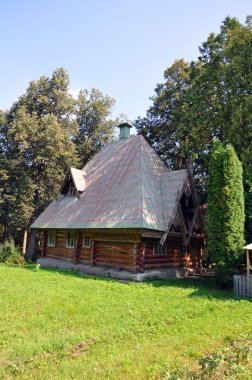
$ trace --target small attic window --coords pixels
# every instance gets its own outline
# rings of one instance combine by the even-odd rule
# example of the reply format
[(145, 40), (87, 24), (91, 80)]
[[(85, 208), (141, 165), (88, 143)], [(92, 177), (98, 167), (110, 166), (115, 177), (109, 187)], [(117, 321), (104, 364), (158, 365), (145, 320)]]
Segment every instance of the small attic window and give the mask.
[(85, 171), (73, 168), (69, 168), (69, 169), (62, 184), (60, 191), (60, 195), (61, 194), (65, 196), (69, 196), (71, 197), (78, 196), (78, 198), (80, 194), (82, 194), (85, 189), (86, 185), (86, 181), (85, 179), (86, 175)]
[(68, 196), (75, 196), (76, 194), (76, 190), (73, 182), (70, 182), (68, 192)]

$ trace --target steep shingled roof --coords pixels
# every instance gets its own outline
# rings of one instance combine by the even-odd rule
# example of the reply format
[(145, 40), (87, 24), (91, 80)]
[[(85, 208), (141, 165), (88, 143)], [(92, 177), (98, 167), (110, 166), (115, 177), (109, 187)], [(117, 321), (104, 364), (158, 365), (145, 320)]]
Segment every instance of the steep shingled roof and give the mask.
[(44, 228), (55, 229), (112, 228), (144, 228), (162, 231), (166, 231), (171, 218), (172, 218), (177, 200), (181, 193), (188, 174), (187, 170), (169, 171), (142, 136), (133, 136), (107, 145), (89, 161), (83, 169), (85, 173), (85, 188), (79, 198), (61, 195), (51, 203), (33, 224), (31, 228), (38, 229)]

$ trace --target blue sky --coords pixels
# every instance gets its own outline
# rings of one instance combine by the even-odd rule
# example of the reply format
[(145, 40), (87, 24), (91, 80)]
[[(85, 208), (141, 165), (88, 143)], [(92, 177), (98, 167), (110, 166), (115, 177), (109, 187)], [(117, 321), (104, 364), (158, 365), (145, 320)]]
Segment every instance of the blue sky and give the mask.
[(124, 113), (132, 120), (139, 116), (144, 116), (150, 102), (149, 97), (153, 95), (156, 84), (162, 81), (164, 71), (175, 59), (183, 57), (187, 60), (197, 59), (199, 46), (211, 32), (218, 32), (221, 23), (227, 15), (238, 18), (244, 24), (247, 15), (252, 13), (252, 0), (213, 0), (209, 1), (191, 0), (180, 0), (176, 1), (164, 0), (92, 0), (1, 0), (0, 5), (1, 21), (0, 25), (1, 45), (0, 70), (0, 109), (8, 109), (25, 91), (29, 82), (43, 75), (49, 76), (56, 67), (64, 67), (70, 75), (71, 86), (73, 90), (97, 88), (117, 101), (113, 112), (114, 116)]

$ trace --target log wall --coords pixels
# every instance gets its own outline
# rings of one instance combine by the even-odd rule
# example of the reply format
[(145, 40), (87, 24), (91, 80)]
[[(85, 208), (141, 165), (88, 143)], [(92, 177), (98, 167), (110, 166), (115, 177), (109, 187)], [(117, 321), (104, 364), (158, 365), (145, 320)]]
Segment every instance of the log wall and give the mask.
[(192, 242), (188, 248), (187, 252), (184, 250), (182, 237), (172, 238), (168, 236), (168, 237), (165, 243), (166, 245), (166, 254), (160, 255), (156, 255), (154, 252), (154, 245), (155, 241), (151, 240), (146, 241), (145, 264), (145, 269), (171, 268), (180, 267), (194, 267), (201, 266), (201, 257), (199, 253), (199, 249), (198, 242)]
[[(66, 231), (56, 231), (56, 242), (55, 247), (51, 247), (47, 246), (47, 237), (46, 237), (45, 245), (44, 256), (51, 258), (58, 258), (82, 262), (88, 264), (102, 266), (110, 266), (128, 270), (135, 271), (135, 245), (140, 242), (141, 238), (140, 230), (120, 230), (111, 229), (107, 230), (95, 230), (75, 231), (76, 238), (75, 241), (75, 248), (66, 248)], [(91, 247), (83, 247), (83, 236), (91, 237)], [(43, 235), (47, 236), (47, 232), (46, 230)]]
[(55, 247), (51, 247), (47, 246), (46, 251), (46, 257), (53, 258), (60, 258), (68, 260), (73, 260), (74, 258), (74, 253), (75, 253), (74, 249), (68, 248), (65, 247), (66, 241), (66, 236), (65, 231), (56, 231), (56, 242)]
[(134, 269), (134, 243), (115, 242), (95, 241), (94, 251), (95, 255), (95, 265), (106, 266), (110, 266), (117, 267), (121, 269), (132, 270)]
[[(200, 267), (202, 255), (201, 244), (198, 239), (192, 239), (188, 251), (184, 250), (182, 237), (167, 237), (166, 243), (166, 254), (162, 255), (155, 254), (154, 249), (154, 245), (159, 240), (152, 237), (145, 237), (141, 238), (141, 230), (121, 230), (111, 229), (107, 230), (95, 230), (75, 231), (76, 237), (75, 248), (65, 248), (66, 238), (66, 231), (56, 231), (56, 247), (47, 247), (47, 231), (44, 232), (44, 241), (43, 248), (44, 256), (51, 258), (59, 258), (81, 262), (95, 266), (114, 267), (136, 272), (143, 272), (147, 269), (169, 268), (182, 267)], [(90, 237), (91, 243), (91, 247), (83, 247), (83, 236)]]

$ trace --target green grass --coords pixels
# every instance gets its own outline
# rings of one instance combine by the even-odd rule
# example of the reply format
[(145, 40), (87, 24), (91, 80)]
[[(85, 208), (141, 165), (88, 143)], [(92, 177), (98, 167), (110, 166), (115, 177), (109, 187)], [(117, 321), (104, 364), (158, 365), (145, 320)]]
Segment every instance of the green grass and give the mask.
[(70, 273), (48, 270), (0, 265), (0, 379), (90, 379), (160, 379), (164, 368), (168, 366), (172, 369), (184, 364), (193, 368), (202, 354), (213, 352), (223, 346), (229, 341), (245, 334), (252, 337), (252, 305), (251, 301), (234, 299), (231, 292), (216, 290), (211, 281), (186, 280), (156, 281), (145, 283), (131, 283), (127, 284), (105, 279), (78, 276)]

